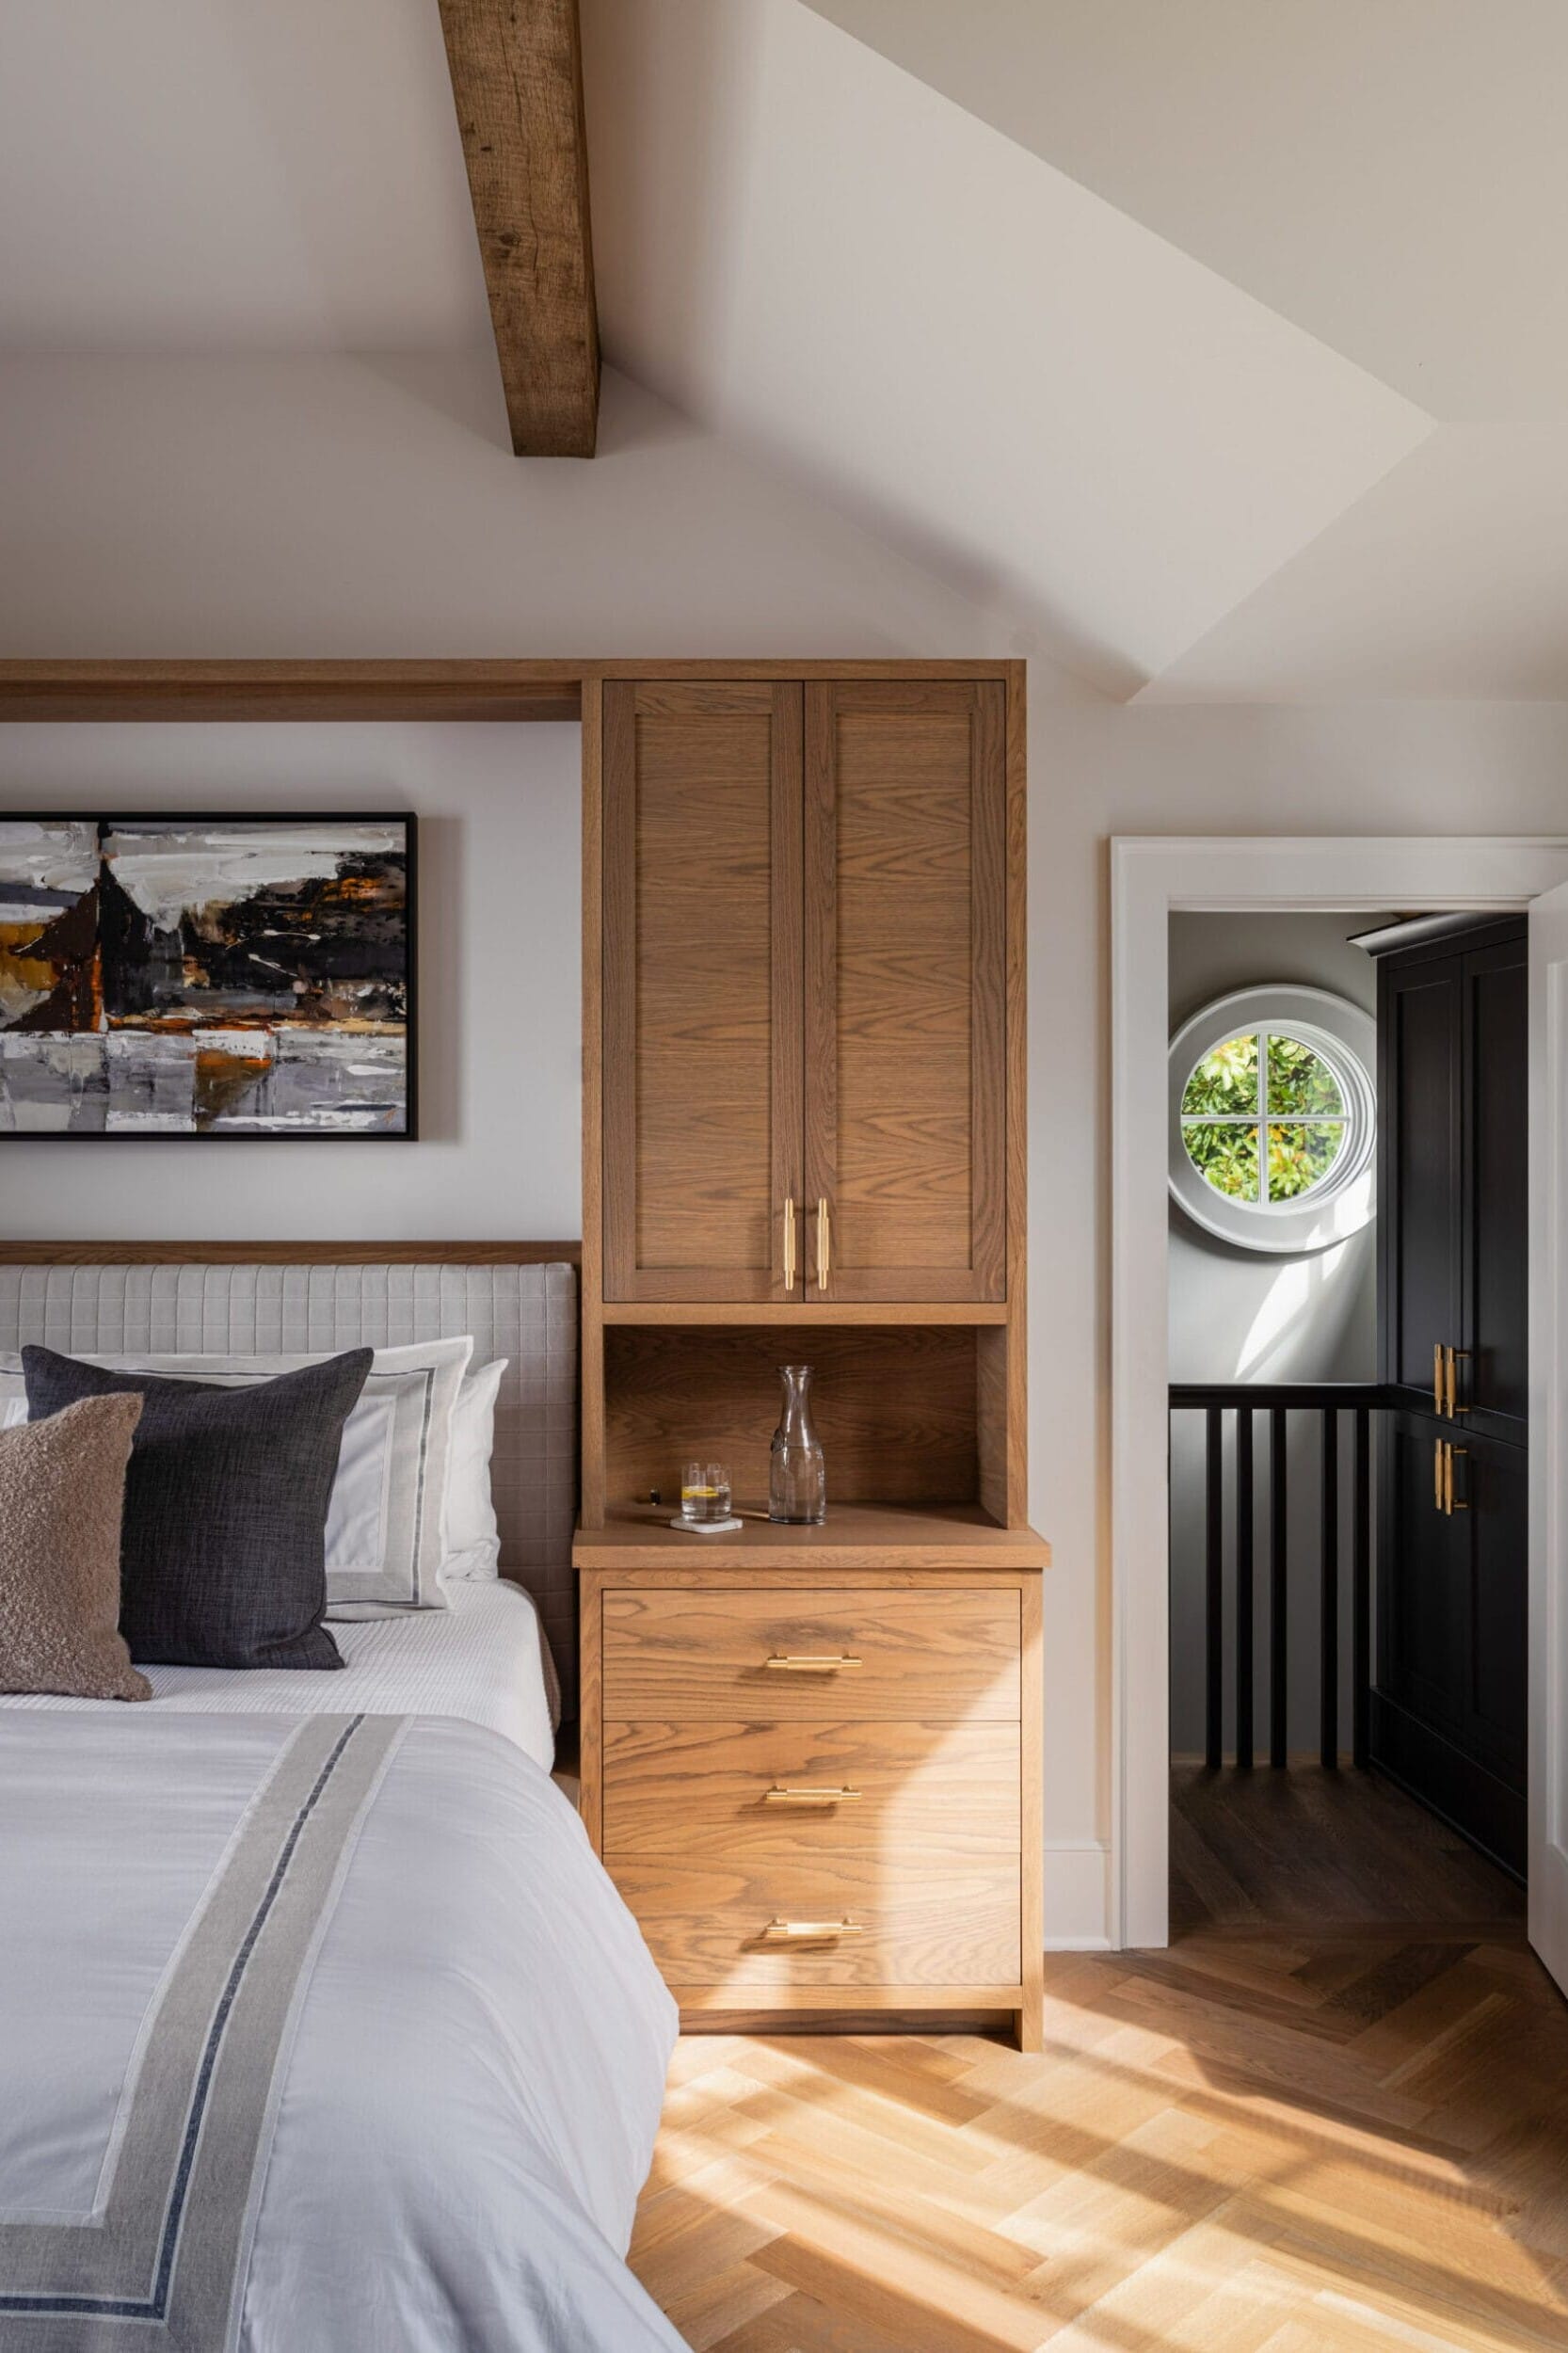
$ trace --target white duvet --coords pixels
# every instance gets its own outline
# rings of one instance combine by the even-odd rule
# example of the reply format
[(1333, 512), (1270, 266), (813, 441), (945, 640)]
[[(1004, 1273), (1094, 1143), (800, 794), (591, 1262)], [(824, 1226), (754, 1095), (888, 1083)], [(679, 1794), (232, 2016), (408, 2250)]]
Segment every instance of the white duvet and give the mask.
[[(637, 2353), (681, 2345), (621, 2261), (653, 2141), (676, 2025), (674, 2006), (572, 1809), (542, 1770), (497, 1735), (449, 1720), (166, 1715), (126, 1707), (93, 1715), (0, 1715), (0, 2348), (98, 2353), (126, 2344), (245, 2353)], [(191, 1973), (230, 1913), (249, 1918), (242, 1865), (260, 1869), (271, 1912), (242, 1939), (205, 2046), (222, 2060), (200, 2076), (213, 2155), (190, 2123), (188, 2249), (172, 2229), (154, 2145)], [(163, 2223), (168, 2313), (130, 2321), (71, 2308), (69, 2263), (95, 2260), (132, 2207)], [(264, 2070), (245, 2051), (265, 2029), (243, 2006), (253, 1991), (281, 2005)], [(310, 1793), (268, 1878), (267, 1813), (288, 1818), (295, 1788)], [(222, 2172), (224, 2134), (243, 2152), (246, 2102), (255, 2148)], [(300, 1923), (286, 1929), (292, 1873), (301, 1878)], [(202, 2296), (224, 2317), (191, 2333)], [(299, 1939), (296, 1957), (267, 1955), (285, 1931)]]

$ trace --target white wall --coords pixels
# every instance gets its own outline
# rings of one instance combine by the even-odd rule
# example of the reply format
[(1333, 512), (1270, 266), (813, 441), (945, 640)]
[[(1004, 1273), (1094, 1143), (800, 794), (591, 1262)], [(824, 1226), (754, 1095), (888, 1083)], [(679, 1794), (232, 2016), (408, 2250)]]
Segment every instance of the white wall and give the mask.
[[(1021, 632), (628, 392), (603, 460), (518, 466), (487, 439), (472, 376), (437, 397), (374, 368), (328, 362), (135, 365), (133, 382), (85, 360), (0, 371), (0, 504), (9, 541), (0, 574), (0, 649), (12, 653), (633, 652), (948, 654), (1028, 650)], [(1056, 1550), (1046, 1590), (1048, 1930), (1058, 1943), (1102, 1932), (1109, 1786), (1108, 851), (1111, 833), (1568, 832), (1568, 706), (1544, 703), (1161, 709), (1052, 699), (1049, 668), (1031, 664), (1032, 1515)], [(193, 1145), (178, 1162), (178, 1195), (142, 1180), (69, 1205), (6, 1173), (3, 1220), (13, 1232), (22, 1191), (32, 1233), (217, 1230), (212, 1163)], [(438, 1185), (417, 1212), (428, 1231), (474, 1233), (492, 1221), (493, 1196), (470, 1224)], [(37, 766), (8, 766), (11, 807), (42, 792)], [(572, 853), (557, 840), (559, 892), (576, 889)], [(504, 1190), (514, 1178), (481, 1154), (473, 1174)], [(402, 776), (424, 808), (434, 777)]]
[[(1281, 1257), (1240, 1249), (1198, 1227), (1172, 1200), (1169, 1244), (1169, 1362), (1172, 1381), (1371, 1380), (1376, 1369), (1375, 1225), (1327, 1250)], [(1376, 966), (1345, 936), (1375, 918), (1306, 914), (1270, 919), (1253, 914), (1176, 913), (1169, 922), (1170, 1024), (1173, 1032), (1194, 1013), (1231, 990), (1270, 983), (1296, 983), (1330, 990), (1376, 1015)], [(1171, 1740), (1173, 1754), (1201, 1752), (1204, 1741), (1205, 1497), (1203, 1417), (1176, 1416), (1172, 1431)], [(1288, 1738), (1293, 1750), (1316, 1745), (1318, 1732), (1317, 1435), (1306, 1417), (1291, 1417), (1288, 1554), (1291, 1568)], [(1266, 1694), (1266, 1609), (1260, 1599), (1256, 1615), (1256, 1689)], [(1225, 1597), (1226, 1625), (1234, 1625), (1234, 1556), (1226, 1544)], [(1234, 1680), (1226, 1669), (1226, 1746), (1234, 1738)], [(1342, 1681), (1350, 1671), (1351, 1624), (1342, 1611)], [(1266, 1467), (1258, 1461), (1257, 1510), (1266, 1510)], [(1259, 1740), (1267, 1735), (1261, 1696), (1256, 1723)]]

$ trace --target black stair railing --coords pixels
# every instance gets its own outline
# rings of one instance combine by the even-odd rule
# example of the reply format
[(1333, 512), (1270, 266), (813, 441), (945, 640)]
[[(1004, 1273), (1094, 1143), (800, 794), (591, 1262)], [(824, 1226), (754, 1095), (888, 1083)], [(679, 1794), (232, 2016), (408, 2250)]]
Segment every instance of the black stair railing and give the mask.
[[(1170, 1416), (1202, 1413), (1205, 1418), (1205, 1755), (1209, 1769), (1223, 1766), (1225, 1671), (1224, 1583), (1224, 1489), (1226, 1417), (1233, 1421), (1235, 1607), (1233, 1634), (1236, 1763), (1247, 1769), (1255, 1763), (1256, 1533), (1255, 1423), (1259, 1413), (1267, 1416), (1269, 1499), (1267, 1548), (1269, 1763), (1276, 1769), (1288, 1765), (1290, 1576), (1288, 1419), (1291, 1413), (1315, 1416), (1319, 1424), (1319, 1747), (1321, 1765), (1332, 1769), (1339, 1765), (1340, 1607), (1348, 1607), (1352, 1630), (1352, 1757), (1358, 1768), (1368, 1763), (1372, 1545), (1371, 1415), (1387, 1403), (1384, 1390), (1376, 1384), (1336, 1383), (1172, 1384), (1169, 1394)], [(1352, 1499), (1349, 1593), (1342, 1595), (1341, 1497), (1341, 1422), (1350, 1420)]]

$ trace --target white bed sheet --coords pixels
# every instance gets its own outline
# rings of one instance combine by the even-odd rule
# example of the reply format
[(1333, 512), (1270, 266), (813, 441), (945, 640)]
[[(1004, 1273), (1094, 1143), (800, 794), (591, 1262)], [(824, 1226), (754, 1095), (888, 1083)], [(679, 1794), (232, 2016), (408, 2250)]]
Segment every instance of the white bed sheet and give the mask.
[(155, 1691), (152, 1702), (133, 1704), (40, 1695), (0, 1696), (0, 1707), (48, 1710), (193, 1711), (242, 1715), (368, 1713), (454, 1717), (503, 1735), (549, 1772), (553, 1761), (554, 1744), (537, 1616), (528, 1594), (504, 1579), (455, 1582), (446, 1589), (447, 1609), (363, 1622), (330, 1622), (330, 1629), (347, 1663), (342, 1672), (238, 1670), (151, 1665), (144, 1670)]

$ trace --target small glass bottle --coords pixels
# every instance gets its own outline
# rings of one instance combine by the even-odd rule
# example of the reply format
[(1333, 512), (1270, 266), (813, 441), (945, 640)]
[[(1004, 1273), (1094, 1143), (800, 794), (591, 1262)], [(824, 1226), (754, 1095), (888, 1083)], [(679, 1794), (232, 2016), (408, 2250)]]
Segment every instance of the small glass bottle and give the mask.
[(809, 1414), (808, 1392), (814, 1370), (810, 1366), (784, 1366), (777, 1369), (784, 1388), (781, 1418), (771, 1444), (769, 1518), (776, 1523), (816, 1525), (824, 1522), (827, 1513), (824, 1450), (814, 1433)]

